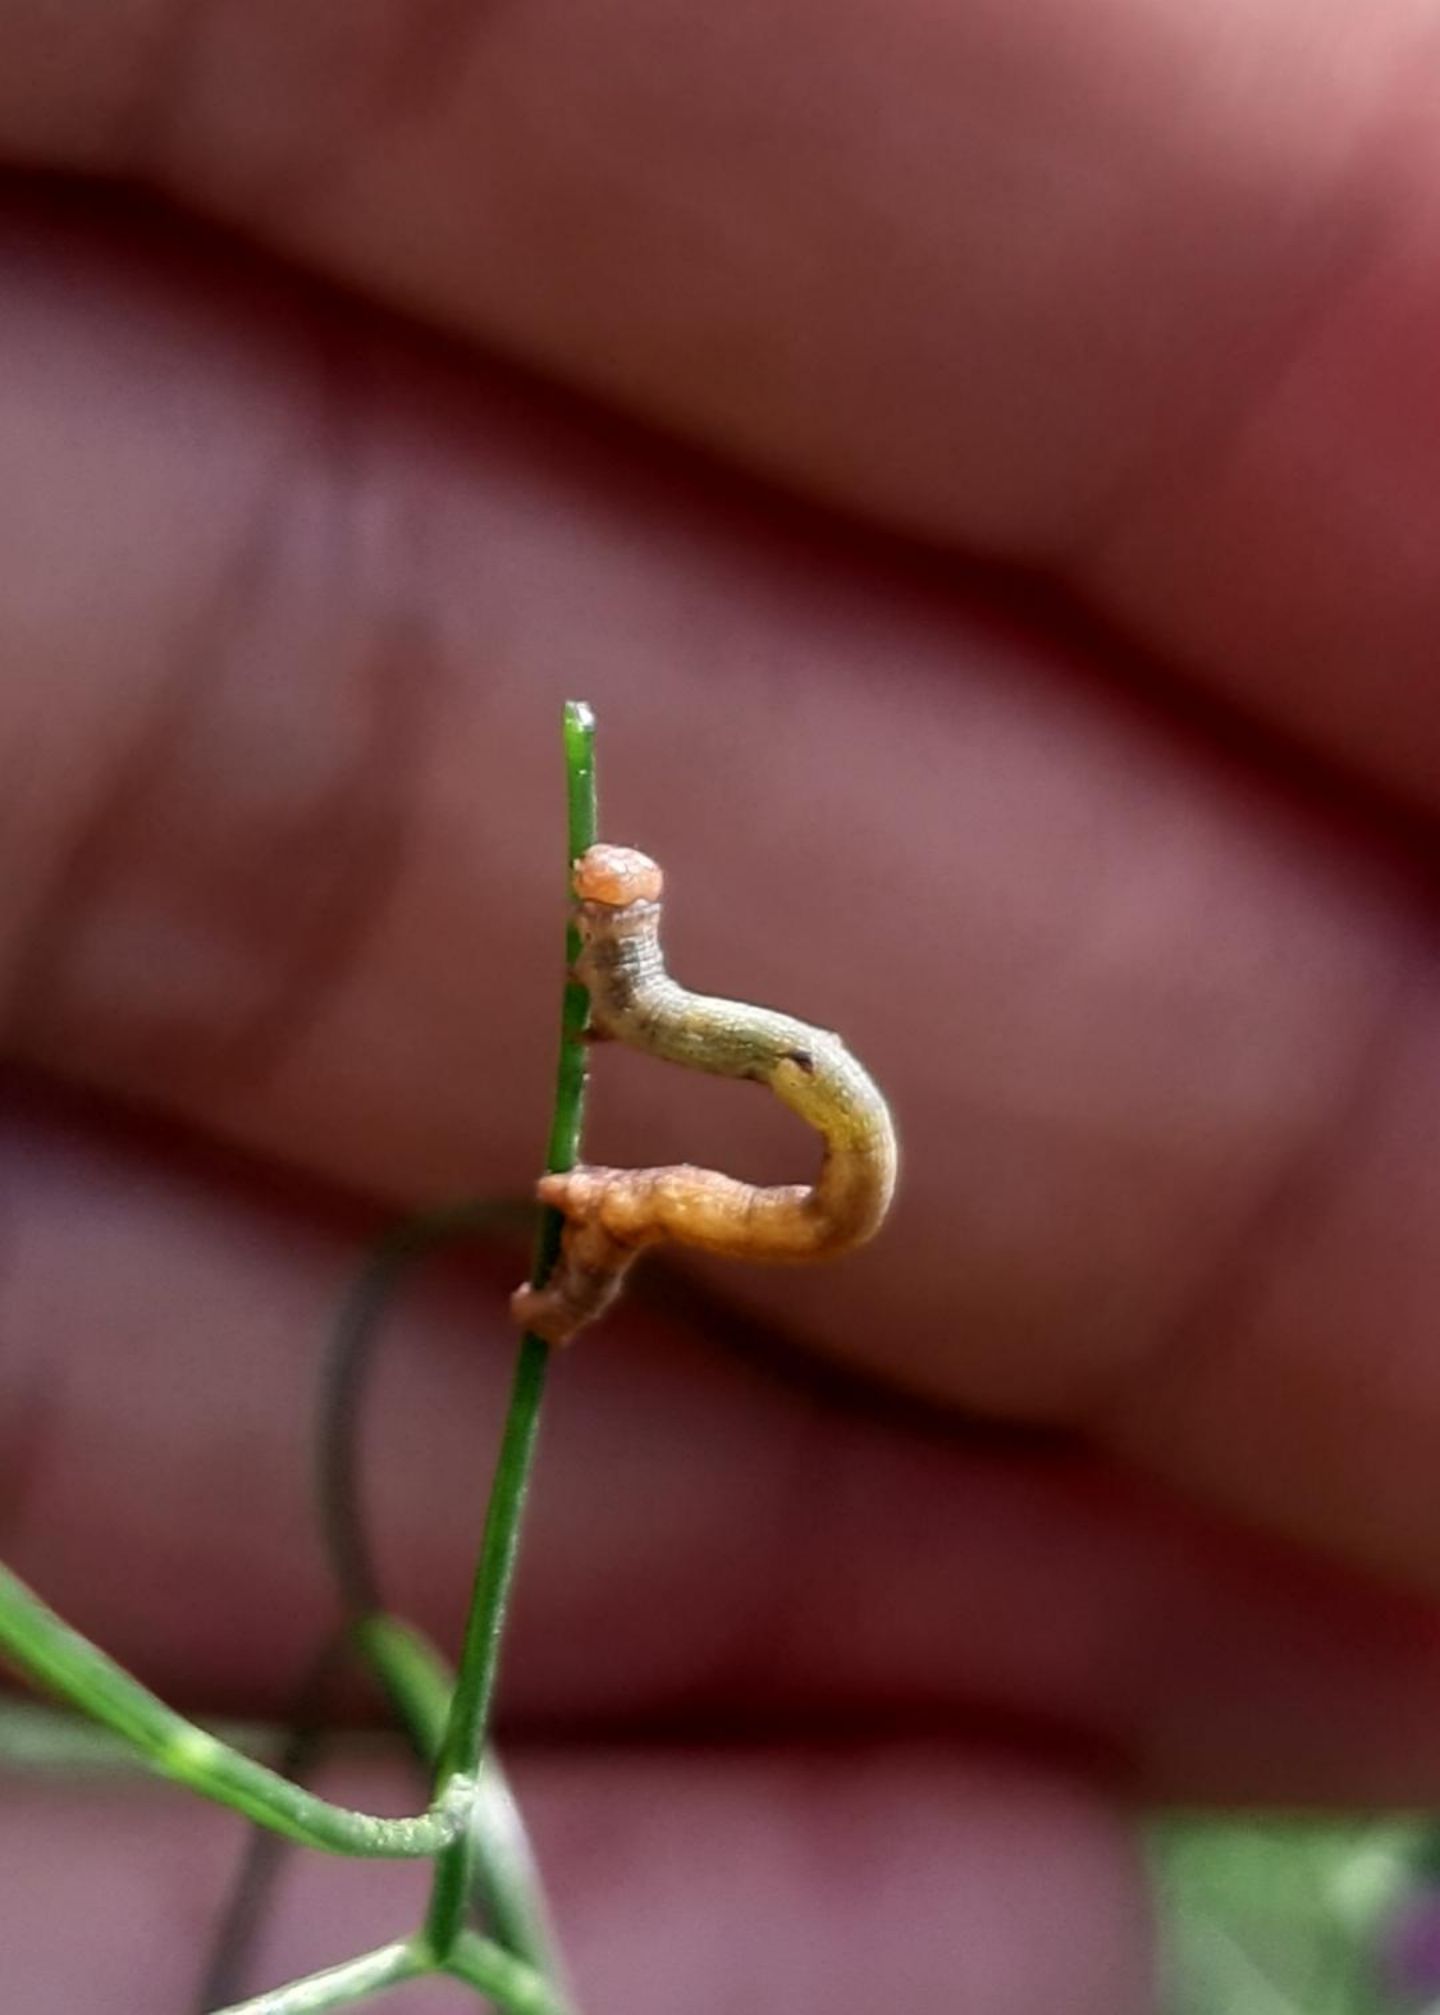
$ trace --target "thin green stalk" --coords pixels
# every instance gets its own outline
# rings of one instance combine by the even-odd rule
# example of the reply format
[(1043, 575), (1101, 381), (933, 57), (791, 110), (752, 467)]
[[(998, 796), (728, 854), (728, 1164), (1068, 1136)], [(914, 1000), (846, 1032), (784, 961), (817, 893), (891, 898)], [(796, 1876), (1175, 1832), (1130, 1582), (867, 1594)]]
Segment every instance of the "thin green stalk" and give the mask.
[[(378, 1576), (364, 1513), (361, 1465), (362, 1407), (385, 1315), (408, 1271), (431, 1252), (514, 1216), (531, 1219), (530, 1209), (466, 1202), (421, 1213), (386, 1232), (345, 1295), (322, 1358), (314, 1451), (317, 1507), (321, 1529), (347, 1618), (343, 1635), (325, 1646), (303, 1680), (292, 1713), (284, 1754), (276, 1766), (290, 1782), (304, 1780), (322, 1748), (327, 1731), (326, 1699), (343, 1660), (354, 1652), (378, 1666), (363, 1637), (365, 1620), (380, 1604)], [(194, 2015), (203, 2015), (239, 1997), (290, 1841), (264, 1827), (255, 1827), (236, 1872), (197, 1986)], [(450, 1699), (448, 1675), (439, 1696), (439, 1727), (421, 1753), (431, 1775)], [(390, 1674), (381, 1674), (387, 1690), (395, 1698)], [(403, 1642), (395, 1655), (404, 1669)]]
[[(264, 1826), (252, 1826), (246, 1848), (209, 1943), (191, 2005), (192, 2015), (205, 2015), (244, 1996), (250, 1956), (256, 1946), (292, 1842)], [(347, 1637), (337, 1634), (327, 1642), (306, 1672), (295, 1703), (294, 1716), (274, 1765), (290, 1783), (304, 1783), (321, 1755), (329, 1733), (327, 1702), (350, 1649)]]
[(529, 1836), (509, 1782), (493, 1750), (488, 1749), (477, 1779), (470, 1822), (475, 1844), (475, 1892), (482, 1907), (484, 1922), (497, 1944), (535, 1969), (547, 1982), (557, 2015), (573, 2015), (558, 1946)]
[[(436, 1777), (437, 1798), (445, 1798), (453, 1781), (477, 1781), (498, 1669), (499, 1649), (516, 1561), (524, 1506), (533, 1464), (550, 1348), (541, 1338), (529, 1333), (521, 1340), (488, 1510), (456, 1684)], [(583, 1035), (589, 1007), (584, 987), (568, 976), (563, 1003), (555, 1097), (546, 1160), (549, 1172), (568, 1170), (577, 1159), (581, 1134), (587, 1061)], [(593, 753), (594, 721), (588, 705), (569, 701), (564, 715), (568, 816), (567, 869), (595, 841), (597, 825)], [(442, 1963), (455, 1951), (476, 1873), (475, 1829), (469, 1829), (438, 1856), (426, 1935)], [(553, 1267), (564, 1222), (552, 1209), (544, 1213), (537, 1237), (531, 1283), (542, 1285)], [(580, 951), (574, 923), (566, 931), (566, 971), (570, 974)]]
[(219, 2015), (322, 2015), (324, 2011), (350, 2006), (369, 1996), (435, 1971), (433, 1963), (423, 1946), (409, 1940), (399, 1941), (219, 2011)]
[(470, 1985), (511, 2015), (570, 2015), (565, 2004), (557, 1997), (553, 1987), (528, 1967), (472, 1931), (460, 1933), (442, 1969)]
[(358, 1619), (351, 1627), (351, 1642), (379, 1682), (409, 1737), (416, 1754), (432, 1773), (435, 1769), (449, 1720), (455, 1677), (446, 1662), (418, 1629), (393, 1616), (377, 1614)]
[[(436, 1777), (437, 1798), (458, 1778), (476, 1778), (498, 1669), (498, 1655), (516, 1559), (525, 1498), (534, 1454), (550, 1347), (529, 1334), (522, 1341), (492, 1492), (456, 1687)], [(447, 1956), (461, 1928), (476, 1872), (475, 1840), (469, 1827), (439, 1856), (426, 1930), (439, 1955)]]
[[(410, 1220), (389, 1234), (353, 1289), (338, 1322), (322, 1384), (321, 1426), (317, 1441), (320, 1502), (329, 1548), (343, 1594), (352, 1608), (366, 1594), (378, 1601), (379, 1585), (366, 1532), (359, 1486), (358, 1443), (365, 1368), (372, 1359), (384, 1311), (409, 1270), (439, 1248), (516, 1221), (514, 1205), (460, 1204)], [(562, 1969), (542, 1886), (525, 1828), (498, 1759), (490, 1748), (478, 1773), (471, 1816), (474, 1894), (486, 1926), (500, 1945), (558, 1983)], [(413, 1626), (379, 1610), (353, 1617), (348, 1635), (356, 1652), (372, 1668), (424, 1764), (434, 1773), (450, 1716), (456, 1675), (429, 1640)]]
[(7, 1774), (34, 1773), (41, 1776), (123, 1774), (132, 1777), (145, 1768), (131, 1746), (112, 1732), (66, 1709), (25, 1697), (0, 1699), (0, 1763)]
[[(519, 1808), (493, 1748), (487, 1748), (477, 1778), (469, 1822), (474, 1838), (474, 1893), (482, 1908), (485, 1925), (502, 1948), (530, 1964), (559, 1990), (562, 1969), (538, 1870)], [(448, 1721), (455, 1676), (421, 1632), (397, 1618), (374, 1615), (355, 1625), (355, 1643), (382, 1683), (420, 1755), (434, 1766)]]
[[(434, 1773), (447, 1728), (456, 1674), (420, 1631), (381, 1609), (380, 1585), (364, 1514), (360, 1466), (361, 1415), (368, 1374), (387, 1312), (410, 1272), (436, 1252), (483, 1234), (529, 1227), (535, 1216), (532, 1205), (473, 1201), (444, 1207), (411, 1219), (388, 1233), (346, 1298), (324, 1362), (316, 1438), (318, 1499), (329, 1553), (346, 1606), (351, 1612), (349, 1642), (376, 1675), (428, 1772)], [(558, 1982), (561, 1966), (540, 1879), (520, 1815), (492, 1749), (479, 1772), (470, 1823), (474, 1852), (474, 1893), (486, 1927), (500, 1945)]]
[(307, 1845), (340, 1854), (374, 1858), (432, 1858), (456, 1840), (471, 1795), (462, 1777), (447, 1781), (443, 1798), (422, 1818), (384, 1819), (331, 1804), (236, 1750), (175, 1712), (66, 1623), (10, 1571), (0, 1566), (0, 1649), (23, 1675), (125, 1738), (158, 1772)]

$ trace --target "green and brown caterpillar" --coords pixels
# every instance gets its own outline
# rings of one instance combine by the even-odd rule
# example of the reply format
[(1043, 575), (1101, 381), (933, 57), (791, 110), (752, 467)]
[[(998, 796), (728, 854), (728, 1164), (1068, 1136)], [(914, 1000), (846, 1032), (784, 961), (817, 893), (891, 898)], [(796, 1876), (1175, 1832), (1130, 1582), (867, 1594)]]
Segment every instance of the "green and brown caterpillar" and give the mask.
[(573, 881), (581, 946), (576, 973), (588, 989), (593, 1031), (660, 1058), (715, 1075), (759, 1081), (823, 1137), (823, 1161), (815, 1184), (759, 1187), (692, 1165), (623, 1170), (583, 1165), (542, 1179), (537, 1194), (567, 1217), (559, 1260), (544, 1287), (519, 1289), (512, 1305), (521, 1326), (559, 1344), (604, 1312), (640, 1250), (667, 1241), (746, 1261), (801, 1262), (838, 1256), (870, 1239), (885, 1218), (896, 1182), (897, 1152), (891, 1113), (872, 1079), (834, 1034), (769, 1009), (689, 992), (666, 973), (660, 938), (662, 872), (654, 860), (632, 849), (602, 844), (590, 848), (576, 864)]

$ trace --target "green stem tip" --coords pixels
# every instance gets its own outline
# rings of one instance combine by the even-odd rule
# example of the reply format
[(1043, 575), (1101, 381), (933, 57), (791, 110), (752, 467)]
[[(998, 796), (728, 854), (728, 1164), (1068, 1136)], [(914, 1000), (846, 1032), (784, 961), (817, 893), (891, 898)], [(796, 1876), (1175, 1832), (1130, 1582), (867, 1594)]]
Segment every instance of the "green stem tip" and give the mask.
[[(540, 1412), (550, 1360), (550, 1346), (532, 1333), (521, 1338), (486, 1520), (454, 1693), (436, 1775), (436, 1796), (443, 1799), (452, 1780), (478, 1781), (498, 1671), (500, 1645), (516, 1563), (525, 1503), (535, 1458)], [(553, 1110), (545, 1164), (550, 1173), (569, 1169), (579, 1156), (588, 1059), (583, 1034), (589, 1005), (584, 987), (569, 977), (579, 950), (574, 922), (567, 924), (564, 992)], [(593, 714), (587, 703), (567, 701), (563, 726), (568, 805), (566, 888), (573, 862), (595, 842), (597, 826)], [(475, 1830), (469, 1829), (438, 1857), (425, 1934), (443, 1963), (456, 1948), (477, 1874)], [(541, 1286), (553, 1268), (563, 1224), (558, 1212), (544, 1212), (537, 1236), (531, 1284)]]

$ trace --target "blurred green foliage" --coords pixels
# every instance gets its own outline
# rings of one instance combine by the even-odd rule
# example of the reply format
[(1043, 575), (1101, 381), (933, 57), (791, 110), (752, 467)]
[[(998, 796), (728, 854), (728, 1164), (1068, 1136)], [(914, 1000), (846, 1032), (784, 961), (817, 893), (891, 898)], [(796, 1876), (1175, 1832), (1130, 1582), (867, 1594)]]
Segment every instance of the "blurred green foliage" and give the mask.
[(1159, 1906), (1165, 2015), (1440, 2015), (1440, 2005), (1401, 2004), (1383, 1991), (1376, 1953), (1395, 1905), (1411, 1891), (1417, 1847), (1428, 1828), (1417, 1819), (1332, 1822), (1246, 1818), (1242, 1820), (1174, 1819), (1151, 1828), (1150, 1855)]

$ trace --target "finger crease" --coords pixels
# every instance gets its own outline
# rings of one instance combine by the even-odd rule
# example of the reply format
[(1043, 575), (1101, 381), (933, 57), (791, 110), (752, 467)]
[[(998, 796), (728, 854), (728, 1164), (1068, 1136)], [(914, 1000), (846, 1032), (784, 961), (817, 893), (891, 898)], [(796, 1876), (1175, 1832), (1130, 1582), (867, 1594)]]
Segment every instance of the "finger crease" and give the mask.
[(1359, 145), (1322, 218), (1310, 217), (1303, 228), (1329, 240), (1328, 253), (1299, 297), (1250, 350), (1249, 361), (1220, 402), (1204, 401), (1188, 427), (1167, 430), (1152, 454), (1128, 461), (1117, 481), (1082, 520), (1064, 550), (1051, 556), (1064, 575), (1083, 589), (1105, 578), (1111, 550), (1125, 544), (1136, 524), (1145, 524), (1225, 462), (1317, 344), (1386, 252), (1397, 228), (1405, 228), (1400, 194), (1413, 171), (1409, 151), (1417, 126), (1415, 106), (1427, 113), (1420, 126), (1428, 132), (1428, 108), (1434, 94), (1434, 55), (1440, 47), (1440, 22), (1433, 36), (1402, 65), (1392, 94), (1379, 96), (1368, 144)]
[(1220, 1249), (1181, 1312), (1113, 1379), (1092, 1390), (1072, 1424), (1109, 1445), (1132, 1445), (1137, 1431), (1150, 1446), (1184, 1396), (1212, 1389), (1230, 1355), (1253, 1335), (1251, 1316), (1263, 1304), (1278, 1267), (1306, 1244), (1312, 1227), (1322, 1222), (1336, 1189), (1348, 1171), (1389, 1080), (1396, 1039), (1434, 979), (1434, 954), (1428, 935), (1406, 936), (1396, 954), (1391, 980), (1367, 1034), (1340, 1075), (1321, 1115), (1295, 1142), (1237, 1231)]
[(74, 834), (20, 956), (9, 1012), (9, 1044), (34, 1061), (147, 1094), (251, 1084), (269, 1074), (345, 983), (399, 867), (418, 804), (434, 659), (404, 580), (395, 581), (384, 530), (376, 552), (374, 506), (337, 368), (330, 365), (319, 426), (297, 428), (305, 454), (271, 490), (244, 546), (185, 641), (153, 704)]

